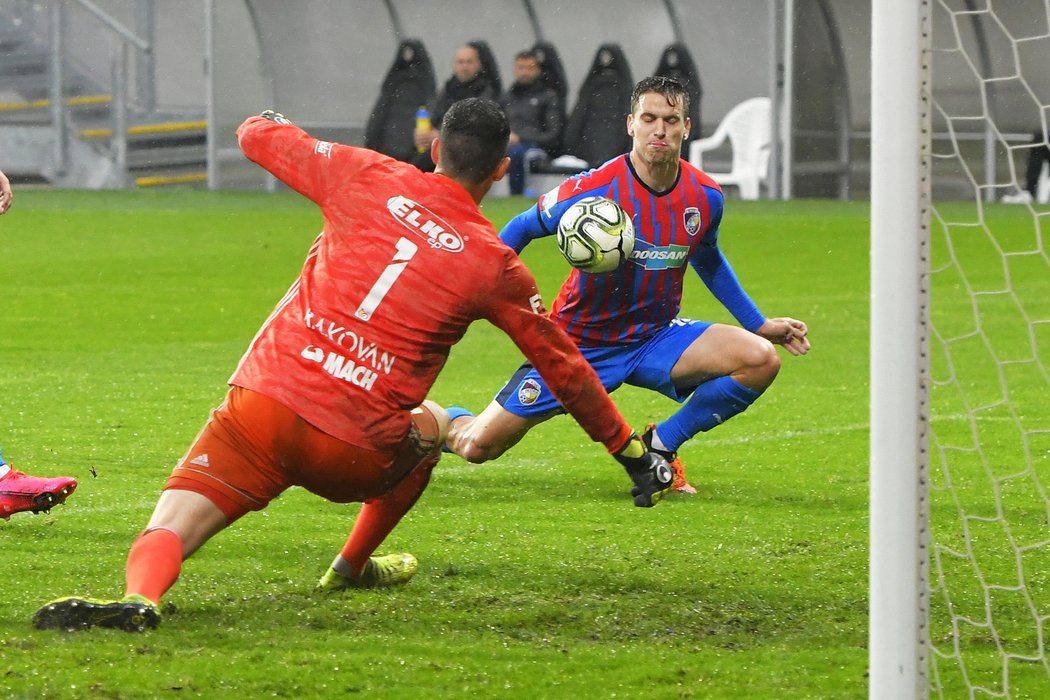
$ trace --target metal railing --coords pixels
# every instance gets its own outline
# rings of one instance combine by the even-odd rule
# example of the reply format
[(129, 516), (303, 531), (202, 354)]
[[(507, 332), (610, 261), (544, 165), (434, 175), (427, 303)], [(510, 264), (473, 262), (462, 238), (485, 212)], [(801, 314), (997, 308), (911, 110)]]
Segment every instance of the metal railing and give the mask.
[[(128, 66), (133, 48), (138, 50), (144, 59), (140, 67), (152, 67), (152, 44), (121, 23), (90, 0), (56, 0), (50, 4), (50, 55), (49, 88), (51, 121), (55, 132), (53, 157), (56, 172), (63, 173), (69, 166), (69, 129), (63, 92), (64, 73), (63, 60), (65, 53), (64, 38), (68, 3), (74, 3), (94, 18), (119, 39), (119, 46), (111, 59), (112, 119), (113, 133), (111, 145), (115, 167), (122, 178), (126, 178), (128, 159), (127, 117), (128, 113)], [(140, 24), (146, 27), (152, 26), (152, 0), (143, 0), (139, 5)], [(146, 84), (148, 92), (152, 90), (152, 81), (141, 79), (142, 70), (140, 70), (140, 89)]]

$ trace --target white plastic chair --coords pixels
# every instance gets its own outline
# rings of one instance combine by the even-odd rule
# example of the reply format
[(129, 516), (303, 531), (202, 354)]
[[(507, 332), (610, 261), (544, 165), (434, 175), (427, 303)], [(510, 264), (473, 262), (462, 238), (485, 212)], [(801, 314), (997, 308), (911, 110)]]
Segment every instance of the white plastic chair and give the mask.
[(767, 180), (771, 138), (771, 99), (764, 97), (749, 98), (733, 107), (726, 115), (712, 136), (691, 142), (689, 148), (689, 162), (702, 169), (702, 153), (720, 147), (728, 137), (732, 150), (732, 163), (730, 171), (723, 173), (704, 171), (722, 186), (733, 185), (738, 186), (742, 199), (758, 199), (760, 182)]

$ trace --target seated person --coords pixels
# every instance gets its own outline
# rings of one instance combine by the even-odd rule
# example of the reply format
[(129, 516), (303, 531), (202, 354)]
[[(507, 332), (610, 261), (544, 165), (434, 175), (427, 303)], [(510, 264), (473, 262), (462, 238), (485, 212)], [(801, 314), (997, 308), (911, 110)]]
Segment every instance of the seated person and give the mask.
[(530, 50), (518, 52), (515, 58), (514, 71), (515, 81), (500, 100), (509, 120), (511, 131), (507, 156), (512, 160), (508, 171), (510, 194), (519, 195), (524, 193), (526, 163), (526, 156), (531, 149), (551, 150), (560, 140), (564, 126), (558, 95), (540, 81), (541, 69), (537, 56)]
[(468, 44), (464, 44), (457, 49), (453, 61), (453, 74), (428, 106), (430, 125), (428, 129), (417, 128), (415, 132), (415, 143), (420, 150), (413, 162), (420, 170), (433, 171), (435, 167), (430, 155), (430, 146), (438, 136), (442, 119), (450, 106), (455, 102), (471, 97), (497, 98), (495, 87), (482, 70), (481, 58), (476, 48)]

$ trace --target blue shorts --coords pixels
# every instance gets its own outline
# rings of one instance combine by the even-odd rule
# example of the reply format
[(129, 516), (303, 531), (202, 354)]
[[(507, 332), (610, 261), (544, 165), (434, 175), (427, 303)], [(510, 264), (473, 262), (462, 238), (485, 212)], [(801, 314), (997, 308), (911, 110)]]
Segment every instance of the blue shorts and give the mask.
[[(675, 319), (670, 325), (648, 340), (624, 345), (581, 347), (581, 352), (594, 369), (606, 390), (611, 393), (624, 383), (656, 391), (680, 403), (685, 401), (696, 387), (675, 387), (671, 380), (671, 370), (685, 351), (711, 324), (687, 319)], [(536, 370), (529, 363), (522, 365), (495, 397), (495, 401), (508, 411), (518, 416), (530, 418), (565, 412)]]

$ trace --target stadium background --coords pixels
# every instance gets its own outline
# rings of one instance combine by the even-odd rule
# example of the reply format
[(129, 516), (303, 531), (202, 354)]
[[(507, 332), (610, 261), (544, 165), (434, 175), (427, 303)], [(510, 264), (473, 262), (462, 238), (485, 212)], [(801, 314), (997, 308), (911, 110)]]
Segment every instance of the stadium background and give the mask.
[[(482, 38), (492, 47), (504, 84), (510, 84), (513, 54), (543, 39), (557, 47), (566, 71), (569, 110), (599, 45), (610, 42), (621, 45), (635, 80), (654, 71), (662, 51), (673, 42), (684, 43), (698, 67), (703, 92), (700, 133), (707, 136), (734, 105), (753, 96), (770, 96), (785, 107), (775, 113), (773, 195), (866, 197), (870, 119), (870, 3), (859, 0), (647, 0), (643, 1), (449, 0), (439, 3), (404, 0), (314, 0), (292, 4), (275, 0), (129, 0), (64, 1), (0, 0), (0, 148), (8, 173), (71, 187), (123, 187), (137, 183), (202, 182), (209, 176), (211, 188), (273, 186), (255, 170), (244, 167), (232, 133), (244, 116), (272, 105), (320, 136), (360, 144), (366, 122), (401, 39), (420, 39), (428, 51), (439, 87), (449, 75), (454, 48), (465, 42)], [(985, 90), (1005, 143), (1024, 143), (1039, 120), (1039, 108), (1030, 95), (1048, 92), (1050, 72), (1028, 70), (1026, 83), (1003, 71), (1015, 55), (1007, 34), (1030, 23), (1022, 3), (997, 9), (997, 22), (975, 12), (953, 26), (935, 26), (935, 35), (952, 36), (979, 57), (980, 67), (943, 52), (934, 58), (940, 101), (953, 114), (980, 114), (983, 108), (974, 70), (1006, 75)], [(984, 149), (982, 126), (963, 123), (954, 126), (975, 171), (1009, 168), (1005, 149)], [(1036, 43), (1019, 46), (1019, 62), (1024, 68), (1044, 60)], [(946, 136), (945, 124), (935, 124), (938, 139)], [(939, 185), (952, 195), (950, 176)]]
[[(16, 206), (0, 223), (4, 277), (0, 317), (0, 439), (12, 463), (83, 479), (70, 507), (4, 522), (0, 535), (6, 581), (0, 603), (0, 695), (15, 697), (157, 697), (168, 693), (319, 696), (332, 688), (397, 697), (437, 696), (862, 698), (867, 683), (868, 345), (868, 5), (795, 1), (791, 61), (776, 60), (774, 20), (788, 2), (507, 3), (318, 2), (288, 3), (229, 0), (90, 3), (150, 41), (155, 50), (145, 55), (78, 1), (0, 3), (0, 166), (16, 176)], [(573, 94), (600, 41), (621, 42), (636, 76), (650, 69), (676, 26), (701, 68), (705, 135), (739, 99), (775, 92), (777, 63), (793, 78), (792, 123), (835, 134), (820, 118), (848, 126), (850, 201), (733, 202), (723, 244), (762, 307), (796, 314), (812, 324), (815, 352), (804, 361), (790, 362), (763, 403), (684, 451), (704, 487), (696, 500), (674, 499), (645, 514), (624, 507), (622, 482), (567, 420), (539, 428), (512, 456), (481, 469), (448, 459), (421, 508), (397, 529), (390, 546), (414, 551), (423, 563), (420, 584), (389, 595), (326, 600), (310, 595), (312, 581), (341, 542), (351, 511), (295, 492), (194, 561), (165, 609), (165, 631), (138, 644), (117, 636), (44, 636), (26, 624), (40, 602), (67, 593), (115, 594), (128, 543), (148, 517), (163, 476), (223, 393), (223, 380), (297, 268), (319, 224), (315, 208), (292, 193), (164, 191), (71, 192), (30, 182), (97, 188), (132, 184), (100, 178), (119, 149), (119, 138), (85, 133), (115, 126), (113, 75), (124, 71), (129, 123), (183, 123), (172, 150), (195, 162), (166, 164), (163, 173), (199, 169), (211, 93), (229, 104), (229, 125), (267, 105), (279, 107), (310, 128), (355, 141), (400, 37), (421, 35), (442, 81), (456, 44), (482, 37), (496, 50), (505, 81), (512, 52), (541, 36), (561, 49)], [(949, 328), (960, 381), (943, 387), (994, 395), (1000, 388), (987, 350), (1004, 342), (1027, 344), (1046, 325), (1047, 274), (1038, 207), (982, 207), (971, 198), (939, 207), (935, 251), (938, 323)], [(954, 557), (935, 592), (936, 696), (972, 697), (976, 685), (999, 697), (1050, 698), (1043, 639), (1047, 603), (1047, 546), (1028, 546), (1023, 555), (1033, 606), (998, 601), (1001, 581), (1018, 578), (1018, 555), (990, 520), (981, 526), (976, 555), (995, 590), (979, 586)], [(937, 46), (964, 45), (970, 58), (942, 50), (934, 55), (938, 109), (950, 106), (967, 165), (981, 174), (985, 95), (1004, 136), (1021, 145), (1040, 119), (1032, 95), (1047, 95), (1045, 41), (1004, 45), (1009, 33), (1039, 35), (1038, 3), (1008, 3), (992, 18), (973, 0), (936, 2), (961, 12), (954, 27), (935, 13)], [(971, 454), (968, 414), (950, 402), (938, 406), (946, 438), (959, 423), (962, 467), (946, 457), (933, 497), (942, 506), (934, 525), (948, 547), (964, 540), (951, 500), (957, 496), (971, 514), (1021, 508), (1012, 526), (1045, 543), (1046, 499), (1019, 486), (1046, 472), (1046, 437), (1035, 439), (1032, 460), (999, 430), (1008, 420), (979, 421), (998, 463), (1028, 465), (1021, 477), (992, 483)], [(463, 340), (436, 389), (436, 399), (482, 405), (518, 362), (507, 342), (482, 324)], [(48, 44), (56, 11), (62, 10), (62, 84), (105, 100), (48, 103)], [(1038, 366), (1011, 396), (1031, 419), (1045, 421), (1046, 342)], [(554, 249), (527, 251), (548, 297), (565, 273)], [(669, 407), (627, 387), (616, 394), (635, 425)], [(686, 295), (686, 315), (723, 318), (705, 291), (693, 285)], [(940, 194), (963, 192), (949, 158), (934, 162)], [(493, 200), (484, 208), (498, 226), (522, 207), (522, 200)], [(949, 152), (944, 112), (934, 112), (935, 143)], [(1003, 656), (1026, 645), (1041, 654), (1034, 664)], [(848, 120), (831, 121), (828, 104), (845, 97)], [(257, 673), (275, 647), (292, 661)], [(1039, 326), (1016, 323), (1015, 301)], [(63, 143), (52, 140), (56, 121), (70, 128)], [(141, 143), (127, 142), (132, 171)], [(1024, 72), (1016, 76), (1006, 62), (1016, 54)], [(987, 323), (991, 337), (969, 333)]]

